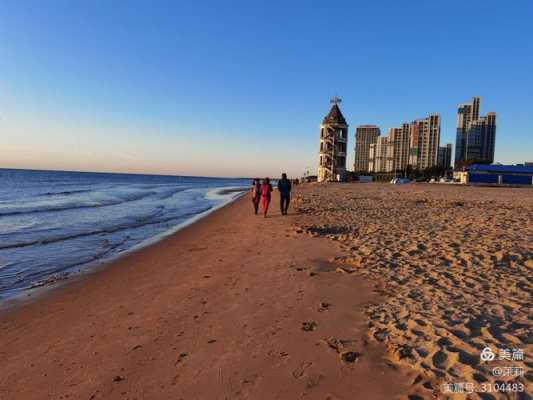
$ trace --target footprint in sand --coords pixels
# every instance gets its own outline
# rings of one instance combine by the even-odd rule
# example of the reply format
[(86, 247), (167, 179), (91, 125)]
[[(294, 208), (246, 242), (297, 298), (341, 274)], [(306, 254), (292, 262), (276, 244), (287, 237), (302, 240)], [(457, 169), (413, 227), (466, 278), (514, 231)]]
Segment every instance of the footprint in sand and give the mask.
[(314, 321), (306, 321), (302, 323), (302, 325), (301, 329), (306, 332), (313, 331), (317, 328), (317, 323)]
[(343, 362), (348, 363), (353, 363), (359, 359), (360, 355), (361, 354), (353, 351), (348, 351), (340, 353), (340, 357)]
[(292, 374), (295, 379), (299, 379), (304, 375), (306, 370), (312, 365), (312, 362), (303, 362), (294, 370), (293, 370)]
[(442, 369), (446, 369), (447, 365), (447, 361), (448, 357), (445, 352), (441, 351), (438, 351), (433, 355), (432, 360), (433, 365), (437, 368)]

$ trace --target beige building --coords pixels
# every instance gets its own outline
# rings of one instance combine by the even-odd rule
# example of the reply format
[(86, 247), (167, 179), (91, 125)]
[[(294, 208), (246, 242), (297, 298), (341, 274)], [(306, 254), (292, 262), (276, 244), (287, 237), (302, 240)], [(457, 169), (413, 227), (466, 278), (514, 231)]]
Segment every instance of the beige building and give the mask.
[(400, 171), (404, 171), (407, 167), (409, 160), (410, 124), (406, 123), (403, 123), (401, 128), (391, 128), (389, 131), (390, 144), (391, 142), (393, 146), (393, 161), (392, 170), (395, 172)]
[(356, 128), (355, 141), (355, 151), (354, 172), (369, 172), (369, 165), (370, 145), (375, 144), (380, 134), (380, 128), (374, 125), (361, 125)]
[(436, 114), (431, 114), (426, 118), (417, 120), (411, 123), (409, 129), (409, 141), (410, 145), (409, 154), (409, 164), (415, 169), (423, 170), (427, 168), (433, 167), (438, 165), (438, 155), (440, 140), (440, 115)]
[(344, 180), (346, 173), (346, 160), (348, 129), (348, 125), (338, 105), (342, 100), (336, 97), (331, 100), (332, 107), (320, 126), (320, 149), (317, 182)]
[(375, 143), (370, 145), (369, 154), (369, 164), (368, 168), (369, 172), (380, 173), (393, 172), (394, 147), (391, 141), (389, 135), (384, 137), (378, 137)]
[(418, 167), (419, 142), (420, 135), (419, 134), (419, 124), (413, 123), (409, 124), (409, 159), (408, 163), (411, 168), (416, 170)]

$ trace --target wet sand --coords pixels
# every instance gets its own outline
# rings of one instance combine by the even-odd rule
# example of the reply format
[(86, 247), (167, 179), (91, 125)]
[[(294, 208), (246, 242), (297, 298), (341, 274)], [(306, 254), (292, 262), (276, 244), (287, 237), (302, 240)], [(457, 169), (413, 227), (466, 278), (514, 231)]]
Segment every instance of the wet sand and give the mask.
[(328, 261), (343, 256), (342, 250), (325, 238), (303, 235), (293, 226), (306, 216), (292, 214), (285, 218), (279, 214), (275, 193), (272, 217), (266, 219), (252, 214), (248, 196), (217, 211), (208, 217), (156, 244), (126, 256), (99, 271), (44, 294), (36, 301), (0, 312), (0, 399), (371, 399), (392, 399), (408, 392), (408, 376), (385, 360), (386, 348), (384, 343), (368, 340), (368, 318), (364, 311), (380, 306), (382, 299), (372, 283), (361, 276), (337, 271), (338, 266)]
[[(472, 399), (531, 399), (533, 392), (533, 306), (533, 188), (504, 188), (470, 187), (451, 185), (411, 184), (402, 186), (374, 184), (345, 184), (307, 185), (299, 189), (298, 207), (303, 216), (297, 221), (297, 232), (317, 237), (326, 237), (336, 243), (341, 254), (333, 260), (343, 264), (347, 274), (363, 277), (379, 285), (381, 303), (369, 305), (365, 311), (368, 321), (368, 341), (387, 345), (387, 357), (405, 373), (411, 399), (443, 398)], [(469, 383), (484, 393), (453, 395), (444, 393), (442, 385), (447, 383)], [(503, 382), (523, 384), (525, 389), (521, 394), (496, 392), (490, 385)], [(524, 376), (494, 376), (494, 367), (521, 367)], [(492, 362), (482, 362), (479, 357), (484, 347), (490, 347), (497, 357)], [(502, 355), (500, 350), (512, 350)], [(517, 353), (517, 359), (507, 359)], [(524, 358), (520, 361), (520, 349)]]

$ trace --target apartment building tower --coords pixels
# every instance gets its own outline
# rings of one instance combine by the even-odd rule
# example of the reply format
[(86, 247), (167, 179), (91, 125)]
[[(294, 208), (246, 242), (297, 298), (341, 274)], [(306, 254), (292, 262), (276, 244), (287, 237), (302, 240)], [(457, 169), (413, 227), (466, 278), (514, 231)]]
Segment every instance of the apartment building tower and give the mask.
[(414, 123), (409, 124), (409, 159), (408, 164), (412, 169), (417, 170), (418, 168), (419, 140), (420, 138), (419, 131), (419, 125)]
[(409, 163), (412, 168), (420, 170), (436, 166), (438, 163), (438, 152), (440, 141), (440, 114), (431, 114), (426, 118), (413, 121), (409, 127)]
[(393, 157), (392, 170), (395, 172), (404, 171), (407, 167), (409, 163), (409, 159), (410, 125), (409, 123), (403, 123), (401, 128), (391, 128), (389, 131), (389, 140), (393, 147)]
[(491, 164), (494, 162), (496, 127), (496, 113), (490, 112), (485, 116), (481, 117), (472, 123), (466, 139), (467, 156), (466, 160), (476, 161)]
[(354, 172), (369, 172), (369, 167), (370, 145), (375, 144), (380, 134), (380, 128), (374, 125), (361, 125), (356, 128), (355, 139), (355, 151)]
[(471, 103), (460, 104), (458, 108), (457, 117), (456, 143), (455, 156), (455, 169), (472, 162), (493, 163), (494, 159), (496, 131), (496, 113), (490, 112), (485, 116), (480, 117), (480, 97), (474, 97)]
[(390, 136), (381, 136), (377, 138), (376, 143), (370, 144), (369, 157), (369, 162), (368, 171), (376, 173), (387, 173), (393, 171), (394, 147), (391, 141)]
[(452, 144), (450, 143), (449, 143), (444, 146), (440, 146), (438, 152), (438, 166), (446, 169), (450, 169), (451, 165)]

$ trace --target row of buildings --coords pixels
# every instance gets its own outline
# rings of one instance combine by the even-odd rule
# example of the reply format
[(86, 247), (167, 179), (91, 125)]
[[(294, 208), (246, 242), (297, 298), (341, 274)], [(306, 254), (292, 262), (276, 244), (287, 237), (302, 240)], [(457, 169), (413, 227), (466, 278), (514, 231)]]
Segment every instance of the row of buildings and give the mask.
[[(403, 123), (401, 127), (391, 128), (386, 136), (381, 136), (380, 128), (375, 125), (361, 125), (356, 128), (355, 139), (355, 153), (354, 172), (359, 173), (396, 173), (410, 170), (423, 170), (434, 167), (450, 168), (452, 157), (452, 143), (440, 146), (441, 119), (439, 114), (430, 114), (425, 118)], [(496, 124), (496, 113), (489, 113), (485, 116), (479, 117), (480, 97), (474, 97), (472, 102), (459, 105), (457, 120), (457, 138), (455, 154), (455, 167), (458, 168), (466, 164), (475, 162), (490, 163), (494, 162), (494, 155)], [(340, 98), (333, 98), (332, 107), (320, 126), (320, 152), (318, 174), (318, 181), (342, 179), (346, 172), (346, 162), (348, 135), (348, 125), (339, 108)]]
[(370, 172), (379, 173), (397, 172), (404, 171), (408, 168), (421, 170), (438, 165), (446, 168), (451, 162), (451, 144), (439, 148), (440, 138), (440, 117), (437, 113), (409, 123), (403, 123), (401, 127), (391, 128), (386, 136), (381, 136), (380, 127), (373, 125), (363, 125), (356, 128), (356, 138), (354, 171), (361, 173), (366, 173)]

